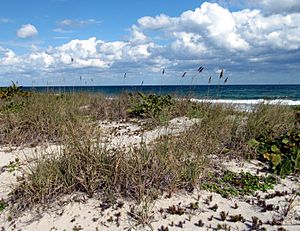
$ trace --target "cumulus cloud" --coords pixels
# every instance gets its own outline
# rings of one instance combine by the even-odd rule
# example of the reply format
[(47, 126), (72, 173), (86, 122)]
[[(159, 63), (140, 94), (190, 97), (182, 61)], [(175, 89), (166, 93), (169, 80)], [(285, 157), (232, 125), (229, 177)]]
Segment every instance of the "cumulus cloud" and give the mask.
[[(70, 70), (77, 71), (90, 69), (93, 73), (106, 71), (112, 75), (123, 71), (141, 73), (159, 72), (162, 67), (168, 67), (168, 73), (185, 70), (191, 70), (200, 64), (212, 69), (217, 68), (224, 68), (232, 72), (240, 73), (244, 70), (254, 70), (257, 74), (259, 71), (278, 70), (288, 68), (296, 73), (300, 72), (300, 13), (272, 14), (268, 15), (257, 9), (246, 9), (232, 12), (218, 4), (205, 2), (198, 8), (184, 12), (177, 17), (172, 17), (162, 14), (154, 17), (146, 16), (138, 19), (136, 24), (132, 25), (128, 40), (108, 42), (93, 37), (85, 40), (75, 39), (63, 45), (42, 50), (34, 49), (31, 53), (18, 56), (12, 50), (2, 49), (0, 59), (0, 71), (23, 73), (29, 74), (31, 69), (36, 73), (59, 73)], [(64, 20), (60, 23), (67, 28), (75, 25), (72, 20)]]
[(25, 24), (27, 25), (22, 25), (20, 29), (17, 32), (17, 36), (20, 38), (28, 38), (36, 36), (38, 33), (38, 31), (34, 25), (30, 24)]

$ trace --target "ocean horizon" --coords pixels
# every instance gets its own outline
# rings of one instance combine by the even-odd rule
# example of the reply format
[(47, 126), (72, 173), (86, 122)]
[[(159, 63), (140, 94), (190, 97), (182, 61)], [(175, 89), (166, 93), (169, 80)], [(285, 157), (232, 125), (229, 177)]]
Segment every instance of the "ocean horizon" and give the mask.
[(245, 85), (237, 85), (231, 84), (233, 85), (113, 85), (91, 86), (23, 86), (22, 89), (26, 91), (46, 92), (65, 93), (79, 92), (100, 93), (112, 97), (124, 93), (124, 92), (129, 93), (142, 92), (148, 94), (153, 93), (151, 94), (171, 95), (181, 97), (190, 97), (198, 99), (212, 99), (235, 100), (287, 100), (300, 101), (300, 84), (285, 84)]

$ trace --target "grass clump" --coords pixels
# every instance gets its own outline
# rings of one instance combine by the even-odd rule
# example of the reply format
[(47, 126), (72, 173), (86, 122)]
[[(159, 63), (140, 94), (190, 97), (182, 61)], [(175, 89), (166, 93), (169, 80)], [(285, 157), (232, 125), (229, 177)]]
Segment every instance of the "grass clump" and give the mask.
[(246, 140), (253, 138), (260, 138), (264, 139), (268, 138), (271, 139), (277, 137), (281, 134), (285, 132), (289, 131), (295, 128), (295, 112), (292, 106), (276, 105), (261, 104), (254, 107), (253, 111), (247, 114), (247, 118), (246, 123), (244, 135)]
[(265, 192), (270, 189), (272, 189), (276, 182), (276, 178), (272, 176), (267, 176), (267, 177), (252, 175), (251, 173), (245, 172), (237, 173), (226, 170), (221, 176), (215, 173), (208, 179), (209, 182), (202, 185), (203, 189), (218, 193), (222, 196), (226, 198), (233, 196), (237, 196), (250, 195), (259, 190)]
[(7, 207), (7, 203), (3, 200), (1, 198), (0, 203), (0, 213)]
[[(205, 166), (206, 160), (203, 153), (194, 140), (187, 141), (186, 138), (191, 134), (185, 134), (184, 137), (165, 137), (153, 147), (149, 148), (142, 144), (140, 148), (130, 150), (127, 154), (120, 150), (111, 150), (102, 145), (95, 137), (99, 137), (93, 128), (70, 123), (69, 125), (65, 127), (64, 144), (60, 153), (52, 153), (39, 159), (34, 166), (30, 167), (23, 181), (12, 194), (12, 201), (21, 209), (27, 208), (37, 203), (48, 203), (54, 200), (61, 195), (76, 192), (86, 192), (88, 196), (92, 196), (97, 193), (110, 200), (114, 200), (115, 196), (119, 195), (139, 201), (141, 201), (146, 197), (155, 198), (164, 191), (175, 191), (181, 189), (186, 189), (191, 190), (197, 184)], [(189, 151), (186, 150), (188, 144)]]
[(131, 102), (129, 94), (125, 93), (124, 93), (110, 99), (105, 97), (104, 95), (98, 94), (91, 94), (87, 97), (91, 98), (89, 100), (89, 104), (87, 105), (88, 109), (84, 111), (85, 116), (89, 116), (94, 120), (106, 120), (115, 121), (128, 120), (129, 116), (128, 113), (128, 109), (129, 109), (132, 102)]
[(9, 144), (17, 146), (24, 144), (36, 145), (36, 144), (44, 142), (59, 142), (61, 137), (61, 127), (68, 121), (72, 119), (80, 119), (80, 114), (78, 111), (78, 104), (75, 104), (75, 99), (70, 95), (41, 94), (35, 93), (27, 98), (15, 98), (13, 102), (14, 105), (23, 104), (24, 106), (18, 110), (7, 110), (7, 105), (0, 108), (1, 112), (0, 119), (1, 122), (0, 131), (1, 144)]
[(222, 111), (221, 107), (210, 107), (200, 124), (196, 124), (188, 130), (176, 136), (164, 136), (157, 140), (150, 146), (141, 143), (140, 147), (131, 149), (127, 153), (120, 149), (110, 149), (101, 142), (102, 136), (95, 126), (76, 120), (70, 120), (63, 124), (62, 139), (63, 147), (59, 153), (52, 153), (41, 158), (28, 170), (23, 181), (12, 194), (12, 199), (19, 208), (26, 208), (38, 203), (48, 203), (62, 195), (77, 192), (84, 192), (91, 196), (97, 193), (112, 201), (118, 195), (134, 199), (139, 202), (148, 197), (154, 199), (163, 192), (172, 192), (182, 189), (192, 191), (198, 184), (201, 177), (205, 176), (209, 155), (220, 154), (224, 145), (230, 141), (230, 132), (234, 123), (230, 122), (226, 116), (230, 114), (230, 111)]

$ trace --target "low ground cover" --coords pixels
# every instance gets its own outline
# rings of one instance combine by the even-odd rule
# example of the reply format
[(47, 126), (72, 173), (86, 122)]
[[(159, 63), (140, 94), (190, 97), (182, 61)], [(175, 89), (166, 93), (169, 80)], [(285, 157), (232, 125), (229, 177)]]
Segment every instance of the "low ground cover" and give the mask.
[[(62, 144), (61, 152), (45, 155), (27, 168), (11, 195), (9, 203), (20, 211), (36, 205), (50, 203), (63, 195), (78, 192), (86, 193), (90, 197), (99, 194), (102, 199), (113, 202), (120, 196), (132, 199), (139, 203), (146, 199), (154, 200), (165, 192), (170, 193), (184, 189), (188, 191), (201, 187), (225, 196), (245, 195), (260, 190), (264, 191), (272, 188), (275, 183), (272, 177), (260, 177), (245, 173), (238, 174), (227, 171), (209, 178), (211, 155), (220, 158), (235, 158), (254, 159), (264, 157), (262, 160), (270, 164), (270, 168), (274, 173), (284, 176), (291, 173), (298, 174), (299, 166), (299, 134), (298, 111), (291, 107), (264, 105), (257, 105), (252, 112), (238, 112), (234, 108), (204, 103), (195, 103), (188, 100), (176, 100), (170, 96), (164, 96), (137, 94), (125, 94), (109, 99), (99, 94), (71, 94), (33, 93), (23, 95), (17, 94), (0, 100), (0, 140), (2, 145), (39, 145), (45, 142)], [(103, 132), (95, 123), (100, 120), (121, 121), (142, 120), (152, 126), (168, 126), (168, 120), (179, 116), (187, 116), (191, 118), (199, 118), (200, 122), (176, 136), (168, 135), (156, 140), (152, 145), (147, 145), (142, 140), (139, 147), (127, 149), (110, 149), (102, 142)], [(286, 170), (286, 158), (293, 164)], [(203, 183), (204, 178), (208, 181)]]

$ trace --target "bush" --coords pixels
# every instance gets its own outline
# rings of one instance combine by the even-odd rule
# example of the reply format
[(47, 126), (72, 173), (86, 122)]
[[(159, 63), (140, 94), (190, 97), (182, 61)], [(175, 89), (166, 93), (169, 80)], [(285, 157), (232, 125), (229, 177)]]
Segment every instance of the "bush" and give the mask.
[(29, 94), (29, 93), (22, 91), (20, 86), (18, 86), (13, 82), (12, 81), (12, 85), (8, 87), (2, 88), (0, 88), (0, 99), (3, 100), (7, 100), (13, 97), (18, 96), (28, 96)]
[(295, 131), (293, 132), (288, 132), (272, 140), (261, 140), (257, 141), (252, 139), (252, 145), (256, 145), (260, 154), (261, 159), (269, 164), (269, 169), (282, 177), (285, 177), (290, 174), (294, 172), (300, 172), (300, 133)]
[(142, 93), (138, 93), (138, 97), (133, 101), (135, 101), (129, 110), (129, 113), (133, 116), (142, 117), (140, 118), (152, 117), (156, 117), (164, 110), (170, 106), (174, 104), (174, 102), (171, 96), (169, 95), (164, 96), (160, 96), (155, 94), (152, 94), (146, 95)]

